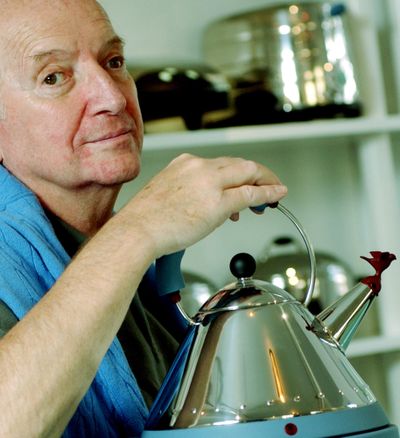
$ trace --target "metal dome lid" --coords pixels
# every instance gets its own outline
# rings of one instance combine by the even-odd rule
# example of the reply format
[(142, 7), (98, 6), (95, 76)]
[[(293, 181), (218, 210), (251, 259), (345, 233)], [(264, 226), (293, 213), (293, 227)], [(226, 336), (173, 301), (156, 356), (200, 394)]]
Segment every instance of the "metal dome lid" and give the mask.
[(197, 321), (202, 320), (204, 316), (218, 312), (239, 310), (268, 305), (281, 304), (291, 302), (296, 302), (292, 295), (285, 291), (270, 283), (252, 278), (256, 268), (256, 263), (254, 259), (250, 254), (244, 253), (239, 253), (233, 257), (230, 263), (230, 269), (232, 273), (237, 279), (237, 281), (229, 284), (219, 291), (212, 297), (204, 303), (194, 318)]

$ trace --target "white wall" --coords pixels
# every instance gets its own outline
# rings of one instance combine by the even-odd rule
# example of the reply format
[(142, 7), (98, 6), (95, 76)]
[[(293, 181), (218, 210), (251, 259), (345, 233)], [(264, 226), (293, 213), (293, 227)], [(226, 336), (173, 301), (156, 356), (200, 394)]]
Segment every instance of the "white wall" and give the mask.
[(201, 35), (205, 27), (212, 19), (241, 11), (265, 6), (268, 2), (264, 0), (224, 0), (210, 1), (176, 0), (172, 1), (154, 0), (99, 0), (109, 14), (115, 26), (116, 31), (127, 41), (126, 52), (128, 61), (133, 62), (140, 60), (149, 60), (153, 59), (157, 61), (161, 59), (174, 60), (201, 60)]

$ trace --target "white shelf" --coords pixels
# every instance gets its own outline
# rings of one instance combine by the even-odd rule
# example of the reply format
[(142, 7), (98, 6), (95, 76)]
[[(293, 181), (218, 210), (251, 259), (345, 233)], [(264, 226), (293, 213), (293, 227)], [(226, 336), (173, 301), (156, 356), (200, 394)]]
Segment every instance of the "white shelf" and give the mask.
[[(196, 147), (208, 147), (250, 144), (274, 144), (282, 142), (292, 142), (302, 140), (315, 140), (349, 138), (358, 138), (369, 135), (400, 132), (400, 115), (394, 115), (383, 117), (363, 117), (347, 119), (320, 120), (304, 122), (296, 122), (281, 124), (261, 125), (205, 130), (150, 134), (145, 134), (144, 151), (148, 152), (164, 150), (189, 150)], [(304, 146), (303, 141), (299, 146)]]
[(353, 340), (349, 346), (346, 355), (350, 358), (360, 357), (373, 355), (378, 354), (383, 354), (395, 352), (400, 351), (400, 338), (396, 337), (378, 336), (374, 336), (376, 337), (371, 337)]

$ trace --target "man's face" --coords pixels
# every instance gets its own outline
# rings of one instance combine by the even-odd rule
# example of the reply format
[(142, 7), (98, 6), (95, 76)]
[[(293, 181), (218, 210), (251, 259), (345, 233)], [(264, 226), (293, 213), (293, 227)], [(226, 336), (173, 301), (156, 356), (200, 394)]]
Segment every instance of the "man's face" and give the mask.
[(121, 40), (117, 36), (104, 13), (94, 0), (16, 0), (12, 1), (2, 0), (0, 27), (0, 159), (7, 168), (35, 191), (52, 190), (52, 185), (74, 190), (93, 184), (108, 185), (119, 184), (135, 177), (140, 170), (140, 155), (143, 133), (143, 127), (134, 84), (125, 67)]

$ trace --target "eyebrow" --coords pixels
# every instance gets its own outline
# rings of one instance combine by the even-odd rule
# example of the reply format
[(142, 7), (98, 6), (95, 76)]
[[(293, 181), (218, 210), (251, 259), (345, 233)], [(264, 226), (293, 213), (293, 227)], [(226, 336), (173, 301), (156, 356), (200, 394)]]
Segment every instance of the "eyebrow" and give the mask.
[(66, 57), (67, 56), (71, 54), (67, 51), (62, 49), (53, 49), (51, 50), (45, 51), (34, 54), (30, 56), (29, 55), (29, 59), (32, 59), (35, 64), (38, 64), (42, 62), (47, 59), (52, 58)]
[(118, 46), (121, 48), (123, 48), (125, 46), (125, 42), (120, 36), (116, 35), (110, 39), (104, 44), (99, 52), (100, 54), (106, 51), (110, 48), (114, 46)]
[(125, 42), (123, 38), (117, 35), (116, 35), (110, 39), (106, 42), (105, 46), (109, 46), (116, 45), (125, 46)]

